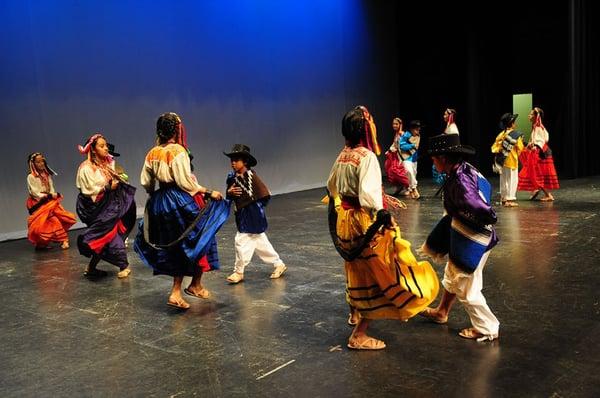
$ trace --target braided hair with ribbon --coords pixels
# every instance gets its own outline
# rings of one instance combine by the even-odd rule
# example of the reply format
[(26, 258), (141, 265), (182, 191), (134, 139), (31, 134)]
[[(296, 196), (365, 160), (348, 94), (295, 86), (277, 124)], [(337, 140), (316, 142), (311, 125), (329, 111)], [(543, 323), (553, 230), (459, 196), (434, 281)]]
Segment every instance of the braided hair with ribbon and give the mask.
[[(32, 152), (28, 157), (28, 163), (29, 173), (36, 177), (40, 179), (44, 185), (49, 191), (50, 188), (49, 177), (53, 175), (58, 175), (55, 171), (49, 167), (45, 158), (41, 152)], [(41, 155), (43, 162), (43, 167), (39, 171), (35, 164), (36, 158)]]

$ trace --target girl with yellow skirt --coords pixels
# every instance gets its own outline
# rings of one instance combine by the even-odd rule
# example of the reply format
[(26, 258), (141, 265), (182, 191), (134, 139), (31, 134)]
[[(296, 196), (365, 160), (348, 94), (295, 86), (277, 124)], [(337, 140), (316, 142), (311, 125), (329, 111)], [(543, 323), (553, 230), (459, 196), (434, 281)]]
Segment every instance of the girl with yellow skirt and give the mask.
[(360, 314), (348, 342), (348, 347), (352, 349), (376, 350), (386, 348), (384, 342), (367, 335), (366, 331), (372, 319), (397, 319), (405, 321), (422, 311), (437, 297), (439, 283), (436, 273), (428, 262), (418, 262), (411, 251), (409, 242), (401, 238), (399, 228), (388, 211), (384, 209), (380, 167), (375, 154), (360, 144), (360, 139), (368, 122), (359, 110), (354, 109), (345, 115), (342, 122), (342, 133), (346, 140), (346, 145), (334, 163), (327, 184), (329, 195), (329, 223), (331, 235), (336, 249), (345, 260), (346, 285), (346, 297), (352, 311)]

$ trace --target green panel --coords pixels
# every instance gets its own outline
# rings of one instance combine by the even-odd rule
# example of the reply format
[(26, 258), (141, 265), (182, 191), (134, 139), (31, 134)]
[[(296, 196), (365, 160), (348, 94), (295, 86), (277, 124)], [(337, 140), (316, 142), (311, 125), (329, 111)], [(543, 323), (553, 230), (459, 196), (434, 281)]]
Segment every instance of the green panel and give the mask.
[(528, 142), (530, 137), (531, 131), (531, 125), (528, 119), (528, 115), (532, 108), (532, 94), (531, 93), (527, 94), (513, 94), (513, 110), (512, 112), (519, 115), (516, 122), (517, 126), (516, 129), (524, 133), (525, 142)]

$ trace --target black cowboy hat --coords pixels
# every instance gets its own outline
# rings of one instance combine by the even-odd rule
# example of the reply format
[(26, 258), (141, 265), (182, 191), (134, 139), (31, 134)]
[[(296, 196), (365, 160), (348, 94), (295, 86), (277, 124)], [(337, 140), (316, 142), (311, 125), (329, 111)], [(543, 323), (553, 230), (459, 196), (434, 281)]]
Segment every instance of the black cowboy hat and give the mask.
[(429, 138), (429, 144), (428, 155), (434, 156), (451, 153), (469, 155), (474, 155), (476, 152), (474, 148), (470, 146), (460, 144), (460, 138), (458, 134), (443, 134), (435, 136)]
[(108, 143), (107, 142), (108, 151), (109, 149), (109, 154), (114, 157), (119, 157), (120, 155), (119, 153), (115, 152), (115, 148), (114, 144)]
[(420, 120), (411, 120), (409, 124), (409, 129), (416, 128), (423, 128), (424, 126), (421, 122)]
[(518, 114), (506, 113), (504, 114), (503, 114), (500, 120), (500, 125), (501, 123), (502, 128), (506, 128), (518, 118)]
[(246, 160), (248, 167), (253, 167), (257, 165), (257, 161), (250, 153), (250, 149), (247, 145), (241, 144), (234, 144), (231, 150), (232, 151), (228, 153), (224, 152), (223, 153), (230, 158), (242, 158)]

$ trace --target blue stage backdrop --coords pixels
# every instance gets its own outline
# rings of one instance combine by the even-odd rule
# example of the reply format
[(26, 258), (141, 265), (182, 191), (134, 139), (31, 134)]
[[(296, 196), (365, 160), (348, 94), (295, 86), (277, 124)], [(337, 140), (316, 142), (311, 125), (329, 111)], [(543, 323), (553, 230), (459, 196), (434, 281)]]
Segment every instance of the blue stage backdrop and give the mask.
[[(373, 90), (369, 80), (373, 65), (368, 25), (361, 2), (347, 0), (273, 1), (147, 1), (137, 0), (79, 1), (7, 0), (0, 3), (0, 52), (0, 115), (2, 122), (0, 153), (1, 217), (0, 240), (24, 236), (26, 227), (26, 157), (33, 150), (45, 153), (50, 165), (60, 173), (55, 179), (57, 190), (65, 196), (65, 208), (74, 210), (77, 192), (74, 185), (76, 170), (83, 158), (75, 148), (94, 132), (102, 132), (121, 154), (119, 161), (130, 175), (132, 184), (139, 187), (139, 175), (145, 154), (154, 145), (156, 117), (162, 112), (173, 111), (181, 115), (186, 125), (196, 173), (200, 184), (223, 191), (225, 178), (230, 166), (224, 154), (235, 142), (248, 144), (259, 161), (256, 169), (275, 194), (323, 186), (332, 163), (342, 144), (340, 133), (341, 116), (351, 105), (368, 102)], [(136, 199), (140, 209), (145, 202), (146, 193), (140, 188)]]

